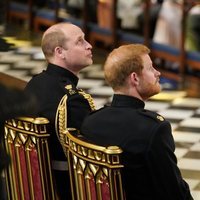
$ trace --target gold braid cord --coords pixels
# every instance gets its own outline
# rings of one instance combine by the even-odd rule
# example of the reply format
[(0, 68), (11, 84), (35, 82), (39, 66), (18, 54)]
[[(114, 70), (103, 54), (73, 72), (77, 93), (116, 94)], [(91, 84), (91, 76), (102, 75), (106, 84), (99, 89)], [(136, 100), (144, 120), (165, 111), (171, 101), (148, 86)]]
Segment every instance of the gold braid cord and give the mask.
[(88, 102), (90, 106), (92, 111), (96, 110), (96, 109), (93, 98), (92, 98), (90, 94), (86, 93), (81, 89), (79, 89), (79, 94), (83, 96)]
[[(67, 125), (67, 102), (68, 98), (67, 94), (63, 96), (58, 106), (56, 114), (55, 125), (56, 133), (59, 140), (62, 146), (63, 150), (65, 154), (66, 155), (67, 155), (67, 151), (65, 143), (66, 143), (66, 135), (69, 130), (76, 130), (73, 128), (69, 128)], [(88, 102), (90, 106), (92, 111), (95, 110), (95, 105), (93, 99), (90, 94), (85, 93), (84, 91), (79, 89), (78, 93), (84, 97)], [(69, 90), (71, 91), (71, 87)]]
[(55, 124), (56, 132), (58, 138), (62, 146), (64, 152), (67, 157), (67, 152), (64, 144), (65, 144), (66, 133), (67, 127), (67, 101), (68, 97), (67, 94), (63, 96), (58, 106), (58, 108), (56, 114)]

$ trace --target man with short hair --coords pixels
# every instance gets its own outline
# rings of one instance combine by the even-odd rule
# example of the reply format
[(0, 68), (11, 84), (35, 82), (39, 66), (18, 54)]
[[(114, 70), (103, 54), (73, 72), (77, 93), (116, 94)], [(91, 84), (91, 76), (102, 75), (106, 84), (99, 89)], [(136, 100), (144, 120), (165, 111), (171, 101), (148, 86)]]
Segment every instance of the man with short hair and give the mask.
[(33, 93), (38, 99), (39, 110), (38, 115), (47, 118), (50, 122), (50, 126), (49, 130), (50, 136), (50, 151), (53, 161), (54, 177), (55, 175), (57, 189), (60, 199), (71, 199), (70, 194), (70, 185), (67, 185), (67, 179), (69, 182), (66, 159), (60, 143), (55, 132), (55, 119), (58, 106), (63, 96), (67, 94), (67, 127), (79, 129), (85, 116), (94, 108), (90, 101), (83, 95), (83, 91), (77, 88), (78, 80), (78, 75), (81, 69), (82, 69), (93, 63), (92, 56), (92, 47), (85, 39), (85, 35), (79, 27), (69, 23), (59, 23), (52, 26), (44, 32), (41, 45), (43, 52), (48, 63), (47, 69), (32, 78), (25, 88), (25, 90)]
[(114, 90), (114, 95), (110, 106), (107, 106), (97, 111), (92, 112), (84, 121), (81, 128), (81, 133), (89, 140), (97, 144), (106, 146), (115, 145), (121, 147), (123, 151), (122, 158), (122, 162), (124, 165), (122, 172), (123, 183), (127, 200), (192, 200), (188, 184), (183, 180), (179, 169), (177, 165), (177, 159), (174, 153), (175, 149), (175, 145), (171, 129), (170, 123), (157, 113), (144, 109), (146, 100), (152, 96), (159, 93), (161, 89), (159, 82), (160, 72), (155, 69), (149, 56), (150, 50), (145, 46), (141, 44), (125, 45), (113, 50), (109, 55), (105, 63), (104, 68), (105, 78), (107, 82)]

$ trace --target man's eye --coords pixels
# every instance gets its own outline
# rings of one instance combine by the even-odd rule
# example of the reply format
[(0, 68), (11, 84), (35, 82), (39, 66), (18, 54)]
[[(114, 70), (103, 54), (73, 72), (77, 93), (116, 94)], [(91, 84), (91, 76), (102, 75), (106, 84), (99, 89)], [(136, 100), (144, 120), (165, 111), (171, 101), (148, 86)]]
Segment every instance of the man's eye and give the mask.
[(77, 41), (79, 42), (77, 43), (81, 43), (79, 44), (83, 43), (83, 39), (81, 39)]
[(150, 66), (149, 69), (150, 71), (154, 71), (154, 67), (152, 66)]

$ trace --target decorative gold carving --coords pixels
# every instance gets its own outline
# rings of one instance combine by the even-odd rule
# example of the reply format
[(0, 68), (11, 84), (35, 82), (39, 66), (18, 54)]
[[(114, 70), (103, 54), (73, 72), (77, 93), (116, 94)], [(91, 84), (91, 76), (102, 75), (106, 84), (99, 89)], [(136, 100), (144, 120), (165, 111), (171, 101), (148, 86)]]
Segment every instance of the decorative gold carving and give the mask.
[[(9, 194), (9, 199), (29, 199), (29, 198), (33, 199), (38, 198), (46, 200), (50, 199), (55, 200), (55, 194), (52, 177), (49, 151), (47, 138), (50, 136), (47, 132), (46, 126), (50, 122), (45, 118), (36, 118), (22, 117), (24, 118), (19, 118), (8, 120), (5, 123), (4, 130), (5, 128), (4, 141), (5, 147), (7, 152), (10, 156), (11, 162), (6, 172), (7, 189)], [(35, 191), (34, 184), (33, 180), (40, 180), (41, 186), (41, 192)], [(37, 179), (34, 179), (36, 175)]]
[(107, 148), (102, 146), (95, 145), (85, 141), (80, 136), (68, 131), (67, 130), (66, 135), (67, 139), (65, 144), (68, 154), (69, 170), (70, 172), (71, 184), (73, 195), (73, 200), (78, 199), (91, 199), (91, 187), (97, 188), (96, 189), (93, 193), (96, 193), (96, 199), (102, 199), (102, 189), (105, 189), (105, 185), (107, 186), (107, 190), (110, 191), (110, 199), (112, 200), (119, 199), (124, 200), (123, 194), (121, 176), (120, 170), (123, 166), (120, 162), (120, 155), (122, 151), (119, 147), (115, 146), (111, 146)]

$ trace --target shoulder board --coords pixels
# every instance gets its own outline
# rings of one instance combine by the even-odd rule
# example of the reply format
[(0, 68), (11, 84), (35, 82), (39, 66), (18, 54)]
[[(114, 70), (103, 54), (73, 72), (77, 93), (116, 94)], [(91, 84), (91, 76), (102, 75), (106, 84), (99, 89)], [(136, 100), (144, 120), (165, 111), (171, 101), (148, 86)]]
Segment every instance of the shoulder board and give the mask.
[(31, 77), (36, 77), (40, 75), (41, 74), (35, 74)]
[(155, 112), (154, 112), (144, 109), (138, 111), (141, 113), (141, 114), (151, 118), (158, 122), (162, 122), (165, 121), (165, 118), (157, 113)]
[(73, 85), (69, 84), (68, 84), (64, 86), (67, 91), (68, 94), (71, 95), (78, 93), (78, 91), (75, 86), (74, 88)]
[(42, 71), (38, 73), (33, 75), (33, 77), (35, 77), (39, 76), (44, 73), (46, 72), (46, 70), (42, 70)]

